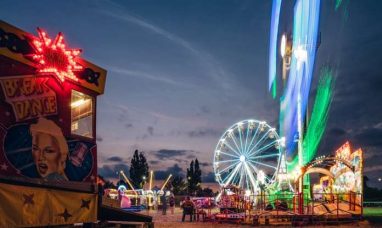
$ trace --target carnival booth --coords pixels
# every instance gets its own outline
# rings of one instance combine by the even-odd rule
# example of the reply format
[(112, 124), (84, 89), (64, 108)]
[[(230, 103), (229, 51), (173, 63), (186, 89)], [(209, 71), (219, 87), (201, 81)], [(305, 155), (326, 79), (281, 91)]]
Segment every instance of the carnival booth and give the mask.
[(0, 20), (0, 184), (0, 227), (11, 226), (37, 226), (93, 222), (97, 221), (97, 190), (96, 186), (97, 168), (96, 124), (96, 98), (104, 92), (106, 74), (105, 70), (81, 58), (81, 50), (73, 48), (65, 42), (64, 34), (49, 34), (43, 30), (38, 28), (36, 34), (30, 34)]

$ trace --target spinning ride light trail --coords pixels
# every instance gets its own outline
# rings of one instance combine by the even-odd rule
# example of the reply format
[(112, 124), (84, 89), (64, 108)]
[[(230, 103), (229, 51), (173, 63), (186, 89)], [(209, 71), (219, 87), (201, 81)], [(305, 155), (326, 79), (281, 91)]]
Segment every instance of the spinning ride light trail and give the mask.
[(214, 155), (214, 170), (216, 179), (222, 187), (226, 187), (230, 185), (235, 185), (247, 191), (254, 193), (259, 191), (260, 181), (266, 186), (275, 182), (276, 175), (279, 169), (283, 142), (279, 137), (275, 129), (270, 127), (267, 123), (251, 119), (239, 122), (231, 126), (221, 137), (216, 147)]
[(321, 70), (321, 74), (320, 81), (318, 87), (312, 114), (310, 120), (303, 143), (304, 153), (305, 153), (304, 160), (304, 165), (313, 159), (326, 127), (330, 105), (332, 100), (333, 88), (333, 73), (331, 69), (326, 67)]
[[(298, 137), (299, 129), (299, 118), (301, 122), (305, 117), (310, 88), (317, 45), (317, 40), (320, 5), (320, 0), (298, 0), (295, 5), (294, 13), (293, 50), (289, 75), (286, 87), (281, 98), (280, 111), (280, 136), (285, 137), (286, 149), (287, 155), (292, 156), (296, 148), (296, 138), (302, 141), (302, 134)], [(303, 154), (303, 150), (298, 152)]]
[(129, 186), (133, 191), (135, 195), (135, 200), (137, 203), (138, 194), (134, 188), (132, 184), (123, 171), (121, 169), (120, 173), (128, 184)]
[[(310, 120), (303, 142), (303, 152), (304, 150), (303, 165), (304, 165), (311, 161), (315, 155), (322, 137), (325, 130), (328, 117), (329, 110), (332, 99), (333, 91), (333, 71), (328, 67), (324, 67), (320, 73), (320, 79), (314, 104), (312, 114)], [(298, 163), (298, 157), (296, 156), (292, 162), (288, 163), (288, 170), (293, 170)]]
[(164, 191), (163, 190), (172, 176), (172, 174), (170, 174), (162, 186), (160, 190), (160, 191)]
[(270, 38), (270, 43), (269, 64), (269, 90), (272, 91), (272, 96), (275, 100), (276, 96), (276, 92), (277, 88), (276, 85), (277, 81), (276, 77), (277, 53), (277, 39), (278, 33), (279, 19), (282, 0), (273, 0), (272, 11), (271, 23)]

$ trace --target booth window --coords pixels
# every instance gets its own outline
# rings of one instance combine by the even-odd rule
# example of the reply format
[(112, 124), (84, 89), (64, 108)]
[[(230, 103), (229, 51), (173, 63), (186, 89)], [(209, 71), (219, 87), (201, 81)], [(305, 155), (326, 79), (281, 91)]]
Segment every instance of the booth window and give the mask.
[(93, 138), (93, 101), (92, 97), (77, 91), (72, 90), (71, 101), (71, 133), (74, 134), (90, 138)]

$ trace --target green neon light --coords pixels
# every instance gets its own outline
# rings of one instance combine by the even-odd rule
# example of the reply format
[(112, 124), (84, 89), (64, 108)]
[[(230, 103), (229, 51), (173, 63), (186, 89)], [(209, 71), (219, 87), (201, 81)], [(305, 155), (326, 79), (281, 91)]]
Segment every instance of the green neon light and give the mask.
[(340, 6), (341, 5), (343, 0), (336, 0), (335, 5), (335, 11), (337, 11)]
[(276, 78), (275, 78), (272, 84), (272, 95), (273, 99), (275, 99), (277, 94), (277, 91)]
[[(329, 67), (324, 67), (320, 73), (320, 79), (315, 100), (311, 117), (306, 133), (304, 137), (303, 146), (304, 155), (303, 156), (303, 164), (306, 164), (312, 160), (315, 155), (321, 140), (326, 127), (330, 105), (332, 99), (334, 82), (333, 79), (333, 72)], [(287, 162), (287, 167), (290, 173), (297, 167), (298, 163), (298, 156), (296, 156), (289, 162)]]
[(303, 163), (305, 164), (311, 161), (315, 155), (318, 147), (320, 143), (327, 124), (329, 109), (331, 103), (333, 91), (333, 73), (331, 69), (325, 66), (321, 71), (320, 81), (318, 87), (312, 114), (305, 137), (303, 142), (304, 154), (304, 159)]

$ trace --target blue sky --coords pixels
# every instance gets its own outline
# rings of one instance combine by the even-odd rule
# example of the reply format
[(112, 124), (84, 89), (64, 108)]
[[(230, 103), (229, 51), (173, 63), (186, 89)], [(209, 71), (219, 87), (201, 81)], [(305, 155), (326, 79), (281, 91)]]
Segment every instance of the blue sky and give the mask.
[[(99, 173), (111, 178), (117, 170), (128, 166), (134, 150), (144, 151), (151, 168), (158, 171), (158, 178), (164, 176), (169, 172), (184, 172), (191, 159), (198, 158), (202, 164), (204, 179), (211, 181), (213, 152), (220, 136), (227, 127), (240, 120), (251, 118), (267, 121), (270, 125), (277, 127), (279, 109), (277, 100), (273, 100), (267, 90), (269, 28), (271, 13), (271, 1), (201, 1), (29, 1), (15, 1), (1, 0), (0, 18), (29, 32), (35, 33), (37, 26), (44, 28), (51, 37), (62, 31), (69, 47), (79, 47), (83, 49), (83, 57), (108, 70), (105, 94), (98, 98), (97, 115), (97, 133)], [(357, 147), (361, 146), (366, 152), (367, 174), (374, 183), (382, 169), (380, 151), (382, 147), (382, 109), (379, 104), (382, 96), (379, 88), (382, 84), (380, 67), (382, 46), (381, 16), (378, 11), (380, 1), (344, 1), (338, 11), (334, 10), (334, 0), (322, 1), (320, 29), (322, 42), (318, 51), (312, 93), (316, 87), (319, 69), (326, 64), (335, 69), (336, 75), (335, 97), (331, 108), (328, 127), (318, 154), (329, 154), (348, 139)], [(282, 9), (280, 30), (291, 32), (293, 1), (286, 1)]]

